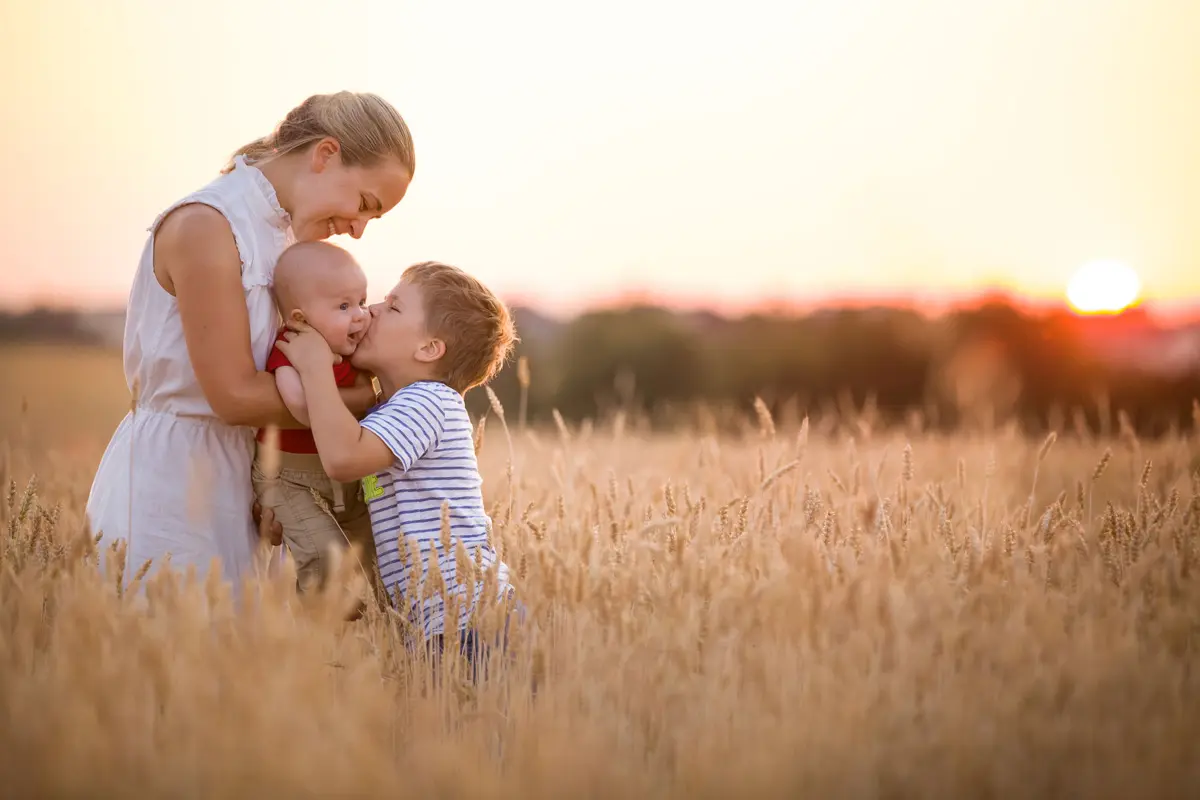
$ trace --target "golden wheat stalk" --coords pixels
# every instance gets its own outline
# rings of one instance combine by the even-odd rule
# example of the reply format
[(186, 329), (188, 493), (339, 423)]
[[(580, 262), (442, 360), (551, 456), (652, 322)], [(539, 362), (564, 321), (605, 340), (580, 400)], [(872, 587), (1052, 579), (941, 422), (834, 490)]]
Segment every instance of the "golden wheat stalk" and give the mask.
[(517, 377), (520, 390), (518, 423), (520, 431), (525, 431), (527, 427), (528, 405), (528, 398), (531, 379), (528, 358), (523, 355), (518, 358), (517, 365)]

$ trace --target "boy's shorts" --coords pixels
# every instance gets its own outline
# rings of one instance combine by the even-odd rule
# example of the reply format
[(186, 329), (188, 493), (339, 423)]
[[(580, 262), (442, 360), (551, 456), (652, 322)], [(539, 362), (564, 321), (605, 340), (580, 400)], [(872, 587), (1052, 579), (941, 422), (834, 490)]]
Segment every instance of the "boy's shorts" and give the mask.
[[(376, 554), (368, 508), (362, 494), (361, 483), (334, 483), (326, 474), (317, 455), (278, 452), (279, 472), (276, 478), (268, 478), (262, 469), (261, 456), (257, 454), (251, 471), (256, 498), (264, 509), (270, 508), (283, 529), (283, 539), (296, 564), (299, 591), (304, 592), (323, 587), (332, 569), (331, 548), (348, 549), (350, 543), (359, 544), (361, 563), (370, 592), (375, 588)], [(315, 489), (329, 510), (322, 509), (312, 494)]]
[(510, 636), (515, 625), (525, 625), (527, 618), (527, 611), (523, 603), (516, 599), (515, 593), (510, 586), (502, 603), (507, 609), (502, 628), (491, 641), (482, 638), (478, 631), (471, 629), (460, 629), (454, 634), (434, 634), (424, 640), (425, 653), (436, 675), (441, 670), (441, 662), (447, 650), (457, 641), (460, 656), (467, 661), (470, 681), (477, 683), (485, 676), (488, 660), (493, 651), (499, 652), (502, 659), (508, 655)]

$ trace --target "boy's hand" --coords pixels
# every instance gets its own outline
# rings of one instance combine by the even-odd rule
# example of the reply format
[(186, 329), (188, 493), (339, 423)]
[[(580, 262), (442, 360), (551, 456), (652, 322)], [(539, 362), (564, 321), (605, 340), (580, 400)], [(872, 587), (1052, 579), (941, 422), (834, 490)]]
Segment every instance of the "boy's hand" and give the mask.
[(283, 339), (277, 343), (279, 349), (300, 373), (328, 370), (341, 361), (341, 357), (334, 354), (323, 337), (307, 324), (301, 323), (289, 323), (289, 330), (283, 334)]

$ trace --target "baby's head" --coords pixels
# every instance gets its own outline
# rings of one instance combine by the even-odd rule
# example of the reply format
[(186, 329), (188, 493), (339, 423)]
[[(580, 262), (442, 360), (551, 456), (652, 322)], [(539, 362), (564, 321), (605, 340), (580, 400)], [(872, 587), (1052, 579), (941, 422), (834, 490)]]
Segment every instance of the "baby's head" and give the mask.
[(515, 328), (507, 307), (483, 284), (458, 268), (435, 262), (422, 262), (406, 269), (399, 283), (383, 302), (371, 307), (372, 322), (352, 360), (355, 367), (388, 379), (399, 387), (417, 380), (438, 380), (463, 393), (492, 379), (500, 370), (517, 340)]
[(287, 320), (305, 322), (323, 336), (334, 353), (343, 356), (351, 356), (369, 323), (370, 317), (365, 307), (367, 283), (364, 273), (352, 256), (342, 248), (322, 241), (298, 242), (285, 250), (278, 260), (274, 275), (274, 292), (280, 312)]

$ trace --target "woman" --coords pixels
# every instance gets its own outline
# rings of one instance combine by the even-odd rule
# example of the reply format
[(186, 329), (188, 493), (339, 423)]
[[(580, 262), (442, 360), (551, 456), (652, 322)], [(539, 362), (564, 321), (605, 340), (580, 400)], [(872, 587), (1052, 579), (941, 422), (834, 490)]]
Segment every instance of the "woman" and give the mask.
[[(155, 571), (169, 555), (173, 568), (193, 567), (202, 578), (216, 557), (225, 578), (237, 585), (251, 572), (258, 536), (250, 513), (253, 502), (251, 471), (255, 429), (263, 426), (300, 427), (286, 409), (265, 366), (280, 320), (270, 289), (275, 262), (293, 241), (323, 239), (340, 233), (359, 239), (370, 221), (390, 211), (405, 195), (415, 167), (411, 136), (403, 119), (387, 102), (372, 94), (342, 93), (311, 96), (288, 114), (274, 133), (240, 148), (216, 180), (167, 208), (152, 224), (130, 295), (124, 341), (124, 368), (135, 403), (109, 443), (90, 492), (86, 513), (93, 532), (100, 533), (102, 553), (117, 540), (126, 540), (126, 576), (152, 558)], [(348, 407), (361, 414), (373, 403), (370, 386), (342, 391)]]

